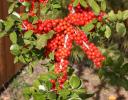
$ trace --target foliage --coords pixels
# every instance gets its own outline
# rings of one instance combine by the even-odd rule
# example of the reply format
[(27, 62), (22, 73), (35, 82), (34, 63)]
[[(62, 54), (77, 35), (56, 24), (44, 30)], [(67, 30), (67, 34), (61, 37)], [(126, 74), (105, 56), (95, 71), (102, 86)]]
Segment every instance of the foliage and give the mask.
[[(43, 66), (46, 66), (48, 69), (48, 73), (40, 75), (40, 77), (34, 82), (32, 86), (26, 87), (24, 93), (26, 100), (33, 98), (36, 100), (82, 100), (89, 96), (93, 96), (93, 94), (87, 94), (85, 90), (82, 85), (82, 81), (77, 77), (70, 66), (70, 64), (75, 62), (79, 62), (86, 58), (87, 59), (89, 54), (84, 55), (84, 51), (77, 42), (73, 42), (72, 52), (70, 56), (70, 63), (68, 66), (67, 75), (68, 77), (61, 88), (58, 80), (63, 73), (56, 74), (54, 70), (56, 65), (56, 56), (54, 50), (47, 55), (46, 51), (49, 51), (45, 48), (48, 46), (49, 40), (52, 40), (57, 33), (58, 32), (54, 30), (46, 31), (38, 29), (40, 27), (40, 23), (51, 20), (54, 21), (57, 19), (65, 19), (69, 15), (78, 11), (78, 13), (84, 12), (83, 9), (88, 12), (93, 12), (95, 18), (87, 22), (86, 24), (82, 25), (77, 24), (72, 26), (78, 31), (81, 30), (86, 34), (90, 44), (92, 42), (96, 44), (104, 54), (106, 58), (105, 63), (104, 61), (103, 66), (99, 71), (100, 78), (114, 85), (121, 86), (128, 90), (128, 79), (127, 81), (128, 73), (128, 69), (127, 54), (126, 56), (128, 46), (127, 35), (126, 21), (128, 18), (128, 10), (122, 11), (115, 11), (108, 8), (106, 2), (105, 0), (46, 0), (31, 0), (33, 1), (25, 0), (21, 0), (17, 1), (13, 0), (9, 0), (10, 6), (8, 12), (9, 14), (5, 21), (0, 19), (0, 37), (9, 36), (12, 43), (10, 50), (15, 57), (14, 63), (21, 62), (29, 65), (31, 73), (34, 66), (41, 60), (47, 60)], [(16, 12), (19, 8), (23, 10), (23, 12)], [(89, 44), (84, 44), (88, 49)], [(93, 60), (94, 64), (96, 62)], [(92, 48), (92, 52), (94, 52)], [(93, 58), (95, 58), (95, 54)], [(115, 1), (113, 0), (110, 2)], [(90, 16), (86, 17), (89, 18)], [(34, 30), (33, 28), (34, 25)]]

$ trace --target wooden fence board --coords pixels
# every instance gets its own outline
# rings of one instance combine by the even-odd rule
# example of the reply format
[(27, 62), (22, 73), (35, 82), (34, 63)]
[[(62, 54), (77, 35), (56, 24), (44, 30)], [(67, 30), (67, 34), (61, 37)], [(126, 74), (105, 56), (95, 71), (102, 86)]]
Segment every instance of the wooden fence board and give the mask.
[[(0, 39), (0, 86), (11, 79), (13, 75), (15, 75), (17, 71), (21, 68), (21, 64), (19, 65), (20, 64), (15, 65), (13, 62), (13, 57), (10, 53), (9, 48), (10, 50), (10, 41), (8, 37), (2, 37), (4, 38)], [(0, 0), (0, 19), (5, 19), (7, 15), (7, 13), (8, 5), (6, 0)]]

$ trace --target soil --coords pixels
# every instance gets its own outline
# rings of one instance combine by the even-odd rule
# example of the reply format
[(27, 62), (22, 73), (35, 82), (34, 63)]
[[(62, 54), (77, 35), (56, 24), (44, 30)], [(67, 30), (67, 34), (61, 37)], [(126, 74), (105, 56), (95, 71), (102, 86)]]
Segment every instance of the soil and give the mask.
[[(83, 79), (85, 87), (87, 88), (88, 93), (95, 93), (95, 94), (92, 98), (86, 99), (89, 100), (128, 100), (128, 92), (124, 90), (126, 89), (114, 87), (107, 84), (101, 81), (97, 75), (95, 74), (94, 70), (91, 69), (93, 68), (85, 67), (81, 67), (79, 73), (78, 71), (79, 76)], [(22, 87), (26, 85), (26, 83), (28, 84), (32, 84), (35, 78), (36, 79), (43, 71), (43, 73), (47, 71), (46, 69), (40, 66), (36, 66), (38, 67), (35, 67), (33, 74), (29, 74), (27, 68), (27, 67), (23, 70), (21, 74), (17, 76), (18, 77), (14, 79), (12, 83), (10, 83), (10, 84), (4, 91), (0, 96), (0, 100), (24, 100), (22, 92)]]

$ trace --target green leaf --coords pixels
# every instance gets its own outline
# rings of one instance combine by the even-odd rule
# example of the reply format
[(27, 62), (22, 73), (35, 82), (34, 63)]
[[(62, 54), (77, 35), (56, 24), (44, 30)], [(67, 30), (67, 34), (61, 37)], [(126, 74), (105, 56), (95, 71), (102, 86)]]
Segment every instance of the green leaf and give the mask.
[(87, 93), (86, 92), (86, 90), (84, 89), (77, 89), (73, 91), (77, 94)]
[(71, 98), (68, 100), (82, 100), (82, 99), (78, 97), (76, 98)]
[(66, 89), (70, 88), (69, 82), (67, 80), (64, 84), (64, 89)]
[(30, 40), (24, 39), (25, 46), (26, 45), (32, 44), (32, 41)]
[(54, 52), (52, 52), (49, 54), (49, 58), (52, 60), (54, 60)]
[(14, 64), (16, 64), (19, 60), (20, 59), (16, 56), (14, 59)]
[(55, 32), (51, 31), (47, 34), (45, 34), (38, 36), (36, 47), (38, 49), (40, 49), (46, 46), (48, 39), (52, 38), (52, 37), (54, 33)]
[(115, 13), (113, 12), (115, 11), (110, 11), (108, 14), (110, 22), (111, 21), (116, 21), (117, 19), (117, 17)]
[(56, 79), (57, 77), (57, 75), (55, 73), (51, 72), (49, 72), (48, 75), (49, 78), (52, 79)]
[(12, 54), (17, 55), (21, 54), (20, 53), (20, 48), (18, 44), (14, 44), (12, 45), (11, 45), (10, 49)]
[(75, 93), (74, 92), (71, 96), (71, 98), (79, 98), (79, 95)]
[(0, 32), (0, 38), (4, 37), (7, 33), (8, 32), (2, 31), (4, 32)]
[(16, 19), (20, 19), (20, 16), (17, 12), (13, 12), (11, 16), (16, 20)]
[(31, 30), (28, 31), (24, 33), (24, 38), (27, 39), (31, 38), (31, 37), (33, 33), (33, 31)]
[(28, 14), (26, 13), (22, 13), (21, 18), (23, 20), (29, 19), (28, 18)]
[(87, 100), (85, 99), (90, 98), (94, 96), (96, 94), (94, 93), (92, 94), (82, 94), (79, 96), (83, 99), (81, 100)]
[(101, 10), (104, 11), (106, 10), (106, 0), (102, 0), (101, 3)]
[(78, 76), (74, 75), (70, 78), (69, 83), (73, 89), (78, 88), (81, 86), (81, 81)]
[(40, 93), (34, 93), (33, 96), (34, 100), (46, 100), (46, 96), (44, 94)]
[(92, 30), (95, 26), (91, 23), (88, 24), (82, 27), (82, 29), (84, 32), (88, 32)]
[(22, 2), (22, 5), (28, 7), (30, 6), (30, 3), (28, 2)]
[(13, 12), (14, 8), (15, 8), (16, 2), (15, 2), (11, 4), (8, 10), (8, 12), (9, 14)]
[(80, 3), (82, 7), (87, 8), (87, 4), (85, 0), (80, 0)]
[(98, 15), (100, 11), (100, 7), (99, 6), (95, 0), (87, 0), (89, 5), (90, 5), (93, 10), (95, 13), (96, 14)]
[(123, 11), (123, 20), (124, 20), (128, 19), (128, 10), (124, 10), (126, 11)]
[(40, 74), (39, 80), (42, 81), (47, 81), (51, 78), (47, 75), (49, 74), (42, 74), (41, 76)]
[(116, 30), (121, 37), (125, 36), (126, 32), (126, 28), (124, 24), (125, 23), (117, 23), (116, 26)]
[(59, 4), (55, 4), (51, 6), (55, 9), (61, 8), (61, 5)]
[(1, 18), (0, 20), (0, 32), (4, 31), (5, 26), (4, 28), (4, 22)]
[(30, 95), (31, 93), (30, 88), (29, 87), (25, 87), (24, 89), (23, 87), (23, 94), (24, 94), (27, 95), (25, 94)]
[(111, 30), (109, 26), (106, 26), (105, 37), (108, 38), (111, 36)]
[(14, 24), (14, 20), (10, 17), (9, 18), (8, 16), (7, 21), (4, 22), (5, 28), (6, 33), (7, 32), (12, 28)]
[(38, 88), (40, 84), (41, 84), (39, 80), (35, 80), (33, 84), (34, 87)]
[(119, 20), (123, 20), (123, 12), (119, 10), (117, 14), (117, 19)]
[(1, 21), (0, 23), (0, 33), (2, 31), (3, 27), (3, 23)]
[(79, 1), (80, 0), (76, 0), (73, 2), (73, 6), (76, 7), (78, 5)]
[(100, 28), (102, 24), (100, 23), (102, 22), (98, 22), (96, 26), (98, 29)]
[(47, 42), (48, 39), (46, 34), (42, 34), (44, 35), (39, 36), (37, 41), (36, 48), (39, 49), (40, 49), (46, 46)]
[(18, 57), (18, 61), (23, 62), (21, 63), (26, 63), (25, 58), (24, 59), (23, 55), (21, 55)]
[(17, 36), (16, 32), (12, 32), (12, 34), (11, 32), (9, 36), (12, 43), (15, 44), (17, 43)]
[(67, 89), (64, 89), (59, 91), (59, 95), (63, 97), (68, 97), (66, 96), (70, 95), (71, 92)]
[(50, 81), (46, 81), (48, 82), (45, 82), (47, 90), (50, 91), (52, 87), (52, 83)]
[(56, 100), (57, 94), (56, 96), (55, 92), (49, 92), (48, 94), (47, 92), (48, 100)]
[(31, 5), (29, 2), (23, 2), (22, 5), (26, 7), (25, 11), (28, 12)]

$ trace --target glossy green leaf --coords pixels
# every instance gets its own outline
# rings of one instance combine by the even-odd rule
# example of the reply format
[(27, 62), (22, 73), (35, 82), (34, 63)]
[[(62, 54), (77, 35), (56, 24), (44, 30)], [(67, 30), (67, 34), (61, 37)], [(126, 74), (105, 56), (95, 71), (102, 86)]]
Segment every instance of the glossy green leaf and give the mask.
[(128, 19), (128, 10), (124, 10), (126, 11), (123, 11), (123, 20), (124, 20)]
[(101, 3), (101, 10), (104, 11), (106, 10), (106, 0), (102, 0)]
[(7, 33), (8, 32), (2, 31), (4, 32), (0, 32), (0, 38), (4, 37)]
[(66, 89), (61, 90), (59, 91), (59, 95), (63, 97), (68, 97), (66, 96), (70, 95), (71, 91), (70, 93), (70, 90)]
[(33, 31), (31, 30), (28, 31), (24, 33), (24, 38), (27, 39), (31, 38), (31, 37), (33, 33)]
[(86, 8), (88, 6), (85, 0), (80, 0), (80, 3), (82, 7)]
[(37, 43), (36, 46), (37, 49), (40, 49), (47, 45), (47, 43), (48, 39), (52, 38), (52, 37), (54, 33), (55, 32), (51, 31), (47, 34), (45, 34), (38, 36), (37, 42), (35, 43)]
[(20, 59), (16, 56), (14, 59), (14, 64), (16, 64), (19, 60)]
[(12, 54), (15, 55), (19, 55), (20, 53), (20, 48), (18, 44), (14, 44), (12, 45), (11, 45), (10, 49)]
[(55, 9), (61, 8), (61, 5), (59, 4), (55, 4), (51, 6)]
[(20, 19), (20, 15), (16, 12), (13, 12), (12, 15), (13, 18), (16, 19)]
[(99, 6), (95, 0), (87, 0), (89, 5), (90, 5), (93, 10), (95, 13), (96, 14), (98, 15), (100, 11), (100, 7)]
[(81, 86), (81, 81), (78, 76), (74, 75), (70, 78), (69, 83), (73, 89), (78, 88)]
[(73, 2), (73, 6), (76, 7), (78, 5), (79, 1), (80, 0), (76, 0)]
[(31, 5), (30, 4), (29, 2), (22, 2), (22, 5), (27, 7)]
[(90, 31), (95, 27), (94, 24), (90, 23), (82, 27), (82, 30), (85, 32), (89, 32)]
[(119, 20), (123, 20), (123, 12), (119, 10), (117, 14), (117, 19)]
[(35, 80), (33, 84), (34, 87), (37, 88), (38, 88), (40, 84), (41, 84), (39, 80)]
[(30, 95), (31, 93), (30, 88), (28, 87), (24, 87), (23, 90), (23, 94), (27, 94)]
[(98, 22), (96, 26), (98, 29), (100, 28), (102, 24), (99, 22)]
[(82, 99), (78, 97), (76, 98), (71, 98), (68, 100), (82, 100)]
[(108, 14), (110, 22), (111, 21), (116, 21), (117, 19), (117, 17), (115, 13), (113, 12), (115, 11), (110, 11)]
[(126, 32), (126, 28), (124, 24), (125, 23), (117, 23), (116, 26), (116, 30), (121, 37), (125, 36)]
[(28, 19), (28, 14), (26, 13), (22, 13), (21, 15), (21, 19), (24, 20)]
[(49, 54), (49, 58), (52, 60), (54, 60), (54, 52), (52, 52)]
[(7, 32), (12, 28), (14, 24), (14, 20), (10, 17), (8, 17), (6, 21), (4, 22), (5, 28), (6, 33)]
[(111, 30), (109, 26), (106, 26), (105, 36), (106, 38), (110, 38), (111, 34)]
[(3, 22), (4, 21), (0, 20), (0, 33), (3, 29)]
[(25, 58), (24, 59), (23, 55), (21, 55), (18, 57), (18, 61), (23, 62), (21, 63), (26, 63)]
[(55, 92), (49, 92), (48, 94), (47, 92), (48, 99), (51, 100), (56, 100), (57, 94), (56, 96)]
[(52, 83), (50, 81), (46, 81), (48, 82), (45, 82), (47, 90), (50, 91), (52, 87)]
[(77, 89), (73, 91), (78, 94), (86, 93), (86, 90), (84, 89)]
[(46, 100), (46, 98), (45, 94), (39, 93), (34, 93), (33, 95), (33, 99), (36, 100)]
[(44, 35), (39, 36), (37, 41), (36, 48), (40, 49), (44, 47), (45, 45), (46, 47), (47, 42), (48, 38), (47, 40), (47, 35), (44, 34)]
[(64, 89), (66, 89), (70, 88), (69, 82), (67, 80), (64, 84)]
[(16, 2), (15, 2), (11, 4), (8, 10), (8, 12), (9, 14), (13, 12), (14, 8), (15, 8)]
[(17, 36), (16, 32), (12, 32), (12, 34), (11, 32), (9, 36), (10, 38), (10, 39), (13, 44), (17, 43)]

